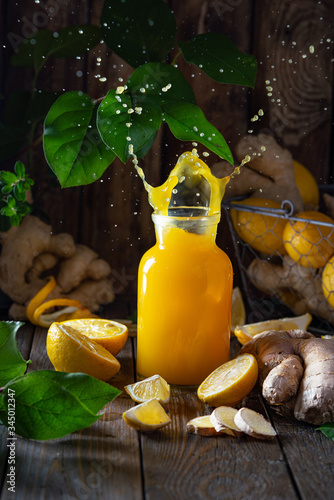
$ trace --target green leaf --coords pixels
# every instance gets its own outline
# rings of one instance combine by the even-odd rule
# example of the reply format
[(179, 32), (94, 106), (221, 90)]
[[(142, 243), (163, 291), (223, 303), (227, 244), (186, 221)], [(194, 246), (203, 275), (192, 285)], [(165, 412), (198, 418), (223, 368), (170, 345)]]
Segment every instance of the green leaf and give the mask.
[(13, 173), (9, 171), (1, 171), (1, 180), (5, 183), (9, 185), (13, 185), (18, 180), (16, 175)]
[(27, 365), (27, 363), (23, 358), (17, 347), (16, 338), (17, 330), (24, 324), (20, 322), (7, 322), (1, 321), (0, 324), (0, 387), (4, 386), (7, 382), (25, 373)]
[[(132, 103), (130, 95), (124, 94), (118, 95), (115, 90), (111, 90), (99, 106), (97, 117), (97, 123), (98, 129), (103, 140), (125, 164), (130, 156), (129, 151), (129, 144), (133, 145), (133, 152), (135, 153), (147, 145), (160, 127), (161, 121), (161, 109), (150, 96), (143, 96), (140, 102), (136, 102)], [(136, 104), (141, 104), (137, 108)]]
[(11, 61), (14, 66), (34, 67), (36, 71), (42, 67), (48, 57), (59, 58), (67, 58), (79, 56), (83, 54), (98, 43), (101, 37), (99, 27), (88, 25), (76, 25), (63, 28), (58, 32), (52, 32), (48, 30), (40, 30), (35, 33), (29, 38), (24, 40), (18, 47), (17, 53), (13, 55)]
[(7, 412), (5, 413), (0, 405), (0, 417), (4, 424), (9, 426), (8, 411), (11, 397), (15, 402), (15, 433), (26, 438), (42, 440), (59, 438), (89, 426), (102, 416), (95, 413), (104, 407), (107, 402), (112, 400), (120, 394), (118, 390), (106, 383), (84, 374), (70, 374), (59, 372), (42, 371), (31, 372), (8, 383), (4, 390), (4, 401)]
[(14, 186), (13, 193), (17, 201), (25, 201), (26, 197), (26, 194), (24, 188), (23, 190), (23, 185), (19, 183)]
[(53, 35), (51, 31), (47, 30), (39, 30), (30, 37), (26, 39), (18, 46), (16, 54), (12, 55), (11, 62), (13, 66), (33, 67), (36, 71), (43, 64), (52, 46), (53, 40)]
[(190, 63), (197, 65), (208, 75), (213, 79), (221, 83), (245, 85), (254, 87), (256, 76), (257, 65), (256, 60), (253, 55), (245, 54), (238, 50), (231, 40), (222, 34), (214, 33), (207, 33), (198, 35), (188, 42), (183, 42), (179, 41), (178, 44), (182, 51), (185, 59)]
[(112, 50), (133, 67), (137, 67), (147, 62), (154, 61), (161, 62), (173, 47), (176, 34), (176, 25), (174, 17), (168, 5), (162, 0), (106, 0), (103, 9), (101, 17), (101, 31), (105, 41)]
[(179, 70), (169, 64), (159, 63), (149, 63), (140, 67), (134, 71), (127, 83), (128, 91), (132, 96), (136, 95), (138, 100), (148, 95), (154, 98), (160, 105), (166, 103), (174, 101), (187, 101), (195, 104), (195, 97), (192, 88)]
[(106, 169), (114, 161), (115, 155), (104, 143), (98, 133), (96, 126), (96, 107), (88, 95), (81, 92), (72, 91), (60, 96), (51, 108), (46, 118), (44, 126), (44, 150), (46, 158), (51, 168), (56, 175), (62, 187), (68, 187), (89, 184), (100, 178)]
[(20, 161), (17, 161), (14, 166), (14, 171), (19, 178), (23, 179), (25, 176), (25, 168), (24, 164)]
[(99, 27), (91, 25), (77, 25), (66, 27), (60, 30), (59, 34), (53, 33), (53, 42), (48, 55), (54, 58), (68, 58), (80, 56), (88, 50), (98, 44), (101, 38), (101, 33)]
[(20, 223), (22, 219), (19, 215), (15, 214), (10, 217), (10, 219), (11, 225), (15, 227), (19, 226)]
[(13, 208), (16, 207), (16, 198), (15, 200), (14, 196), (10, 195), (9, 197), (8, 195), (7, 201), (7, 205), (9, 208)]
[(207, 121), (202, 111), (196, 105), (186, 102), (176, 102), (163, 106), (163, 115), (172, 133), (177, 139), (185, 141), (196, 141), (202, 144), (220, 157), (228, 161), (233, 165), (233, 159), (232, 154), (224, 138), (218, 130), (211, 124)]
[(324, 435), (334, 441), (334, 423), (326, 423), (316, 429), (316, 430), (320, 430)]

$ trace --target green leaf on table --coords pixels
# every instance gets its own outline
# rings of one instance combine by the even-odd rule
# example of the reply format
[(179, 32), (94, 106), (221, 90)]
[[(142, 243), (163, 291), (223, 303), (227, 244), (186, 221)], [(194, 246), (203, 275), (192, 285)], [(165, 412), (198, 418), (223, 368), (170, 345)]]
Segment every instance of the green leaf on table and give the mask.
[(176, 24), (175, 19), (168, 5), (162, 0), (106, 0), (102, 11), (101, 20), (101, 32), (106, 43), (112, 50), (133, 67), (137, 67), (147, 62), (154, 61), (162, 61), (173, 47), (176, 34)]
[(16, 340), (16, 334), (18, 329), (24, 324), (20, 322), (8, 321), (0, 321), (0, 387), (4, 386), (8, 382), (17, 377), (24, 374), (26, 370), (28, 362), (24, 360), (18, 348)]
[(130, 143), (133, 147), (134, 153), (141, 150), (150, 142), (155, 135), (161, 124), (161, 111), (160, 107), (152, 97), (143, 95), (140, 101), (133, 99), (127, 94), (117, 94), (117, 90), (110, 90), (105, 98), (101, 103), (98, 110), (97, 119), (97, 126), (103, 140), (125, 164), (130, 156), (129, 149)]
[(36, 71), (42, 67), (45, 63), (47, 58), (51, 57), (56, 58), (68, 58), (80, 56), (87, 50), (93, 47), (100, 41), (101, 37), (100, 31), (98, 27), (90, 25), (76, 25), (66, 27), (57, 32), (52, 32), (48, 30), (38, 30), (29, 38), (25, 39), (18, 47), (16, 54), (13, 55), (11, 61), (14, 66), (34, 67)]
[(62, 187), (69, 187), (88, 184), (93, 182), (100, 178), (106, 169), (114, 160), (115, 155), (109, 147), (105, 145), (100, 136), (96, 127), (96, 117), (97, 107), (88, 95), (82, 92), (72, 91), (60, 96), (51, 108), (45, 120), (44, 127), (44, 152), (50, 167), (56, 175)]
[(161, 63), (148, 63), (136, 69), (127, 82), (128, 91), (132, 95), (136, 95), (138, 99), (143, 98), (148, 95), (152, 97), (161, 105), (173, 101), (187, 101), (195, 104), (195, 97), (192, 88), (179, 70), (169, 64)]
[(171, 131), (177, 139), (185, 141), (195, 141), (202, 144), (220, 157), (228, 161), (233, 165), (233, 159), (232, 154), (224, 138), (218, 130), (209, 122), (208, 122), (200, 108), (193, 104), (186, 102), (175, 102), (163, 106), (163, 116)]
[(183, 55), (187, 62), (197, 65), (209, 76), (213, 79), (221, 83), (244, 85), (254, 87), (256, 77), (257, 63), (253, 55), (245, 54), (238, 49), (231, 40), (222, 34), (214, 33), (208, 33), (195, 36), (190, 42), (183, 42), (179, 41), (178, 44), (182, 51)]
[(326, 423), (317, 428), (316, 430), (320, 430), (324, 435), (334, 441), (334, 423)]
[(101, 415), (96, 413), (110, 401), (114, 400), (121, 392), (117, 389), (88, 375), (79, 373), (73, 374), (43, 370), (31, 372), (8, 383), (4, 389), (3, 395), (5, 406), (0, 403), (0, 418), (4, 424), (8, 426), (8, 399), (13, 397), (15, 401), (15, 433), (23, 437), (40, 440), (56, 439), (89, 426), (99, 419)]

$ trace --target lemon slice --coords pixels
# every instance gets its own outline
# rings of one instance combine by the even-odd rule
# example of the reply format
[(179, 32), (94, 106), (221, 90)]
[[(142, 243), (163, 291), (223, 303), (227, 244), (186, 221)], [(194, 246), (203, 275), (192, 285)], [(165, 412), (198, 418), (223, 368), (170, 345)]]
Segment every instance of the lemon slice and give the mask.
[(147, 432), (152, 432), (171, 423), (171, 420), (157, 399), (153, 398), (153, 399), (133, 407), (122, 414), (122, 416), (126, 423), (138, 431)]
[(212, 406), (233, 406), (242, 400), (252, 389), (257, 381), (258, 373), (258, 367), (256, 359), (253, 355), (247, 354), (242, 354), (234, 359), (225, 363), (219, 367), (206, 378), (199, 387), (197, 393), (200, 400), (207, 403)]
[(245, 325), (246, 319), (246, 314), (245, 307), (242, 295), (238, 286), (233, 289), (232, 300), (232, 304), (231, 327), (231, 332), (233, 333), (236, 327)]
[(237, 326), (234, 331), (235, 336), (236, 336), (241, 344), (244, 345), (250, 340), (252, 340), (256, 335), (268, 330), (273, 330), (278, 331), (283, 330), (297, 329), (306, 330), (312, 320), (311, 314), (307, 313), (306, 314), (299, 316), (288, 318), (277, 319), (254, 323), (241, 326)]
[(145, 379), (136, 383), (125, 386), (124, 388), (133, 400), (139, 403), (145, 402), (150, 400), (154, 398), (163, 403), (167, 403), (170, 398), (170, 386), (162, 377), (158, 375), (153, 376)]
[(102, 346), (114, 356), (118, 354), (124, 346), (128, 337), (128, 329), (126, 325), (110, 320), (99, 318), (81, 318), (79, 319), (67, 320), (58, 324), (69, 326)]
[(120, 370), (120, 363), (113, 355), (98, 343), (84, 335), (79, 331), (64, 323), (58, 323), (54, 322), (50, 327), (48, 331), (46, 345), (49, 358), (56, 371), (73, 372), (80, 372), (88, 374), (102, 381), (106, 381), (113, 377)]

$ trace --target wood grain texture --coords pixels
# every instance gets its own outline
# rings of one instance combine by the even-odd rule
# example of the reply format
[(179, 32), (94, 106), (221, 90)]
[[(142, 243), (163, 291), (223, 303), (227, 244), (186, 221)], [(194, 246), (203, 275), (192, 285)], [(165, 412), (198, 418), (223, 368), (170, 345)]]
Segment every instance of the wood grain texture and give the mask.
[(255, 46), (254, 51), (259, 63), (259, 70), (252, 107), (254, 113), (261, 108), (265, 111), (264, 119), (253, 128), (257, 132), (263, 129), (273, 134), (285, 147), (289, 148), (295, 158), (306, 165), (313, 173), (319, 183), (326, 183), (328, 179), (331, 149), (332, 94), (333, 76), (332, 77), (334, 3), (326, 0), (318, 2), (297, 0), (293, 2), (286, 0), (257, 0), (254, 21)]
[(180, 389), (173, 389), (171, 400), (168, 407), (172, 421), (172, 425), (153, 435), (142, 436), (145, 488), (148, 500), (177, 498), (181, 500), (192, 498), (199, 500), (219, 498), (230, 500), (237, 498), (258, 499), (298, 499), (295, 492), (277, 439), (267, 442), (253, 439), (245, 436), (239, 439), (228, 436), (212, 437), (208, 438), (186, 434), (186, 424), (191, 418), (211, 413), (212, 409), (199, 402), (196, 393)]
[[(107, 498), (140, 500), (142, 491), (139, 446), (138, 439), (135, 431), (125, 424), (121, 414), (134, 404), (128, 397), (123, 394), (105, 407), (103, 417), (87, 429), (72, 434), (63, 438), (44, 442), (29, 440), (18, 437), (16, 444), (16, 498), (32, 498), (36, 500), (48, 498), (52, 500), (66, 499), (96, 499)], [(37, 327), (30, 355), (32, 362), (28, 370), (52, 369), (45, 347), (46, 330)], [(122, 390), (125, 384), (133, 382), (133, 352), (131, 338), (118, 357), (122, 366), (121, 371), (111, 380), (114, 386)], [(11, 494), (4, 485), (0, 500), (12, 498)], [(0, 460), (0, 471), (4, 465)]]

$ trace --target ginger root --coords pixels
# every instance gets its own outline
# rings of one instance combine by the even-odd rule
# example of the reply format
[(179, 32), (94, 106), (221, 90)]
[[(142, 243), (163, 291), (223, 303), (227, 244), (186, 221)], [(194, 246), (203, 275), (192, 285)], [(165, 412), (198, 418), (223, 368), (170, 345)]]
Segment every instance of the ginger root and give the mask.
[[(257, 136), (249, 135), (242, 138), (237, 145), (235, 151), (237, 159), (241, 162), (249, 155), (251, 160), (242, 166), (239, 175), (234, 175), (226, 187), (226, 197), (231, 198), (242, 195), (247, 197), (252, 196), (258, 198), (266, 198), (271, 199), (280, 203), (284, 200), (290, 200), (294, 205), (295, 211), (299, 212), (304, 209), (303, 202), (296, 183), (294, 174), (293, 159), (291, 153), (287, 150), (278, 145), (274, 138), (265, 134), (260, 134)], [(229, 175), (233, 172), (233, 167), (224, 160), (213, 165), (212, 170), (217, 177), (223, 177)]]
[(1, 233), (2, 250), (0, 257), (0, 287), (14, 302), (9, 311), (9, 315), (12, 319), (21, 320), (27, 319), (25, 312), (29, 302), (47, 282), (47, 275), (55, 275), (57, 286), (47, 299), (64, 298), (79, 300), (83, 306), (93, 312), (97, 311), (102, 304), (108, 304), (114, 300), (114, 293), (110, 277), (111, 270), (109, 264), (98, 256), (96, 252), (84, 245), (75, 244), (73, 237), (65, 233), (53, 235), (51, 227), (34, 216), (29, 215), (24, 218), (20, 226), (11, 228), (7, 233)]
[(289, 307), (297, 316), (308, 312), (325, 320), (334, 325), (334, 310), (328, 303), (323, 294), (321, 275), (317, 273), (313, 269), (301, 266), (297, 264), (288, 256), (283, 256), (282, 265), (274, 264), (268, 261), (263, 261), (258, 259), (254, 259), (249, 266), (247, 270), (247, 274), (253, 285), (261, 291), (271, 296), (278, 295), (281, 301)]
[(259, 369), (259, 379), (262, 386), (263, 397), (272, 405), (284, 405), (288, 408), (292, 408), (295, 419), (318, 425), (334, 421), (334, 338), (330, 339), (316, 338), (310, 333), (299, 330), (291, 330), (287, 331), (271, 331), (261, 333), (242, 347), (241, 352), (253, 354), (257, 358)]

